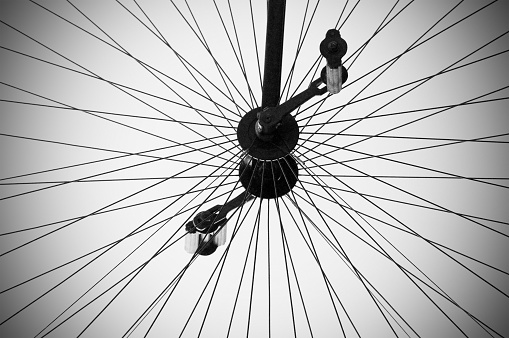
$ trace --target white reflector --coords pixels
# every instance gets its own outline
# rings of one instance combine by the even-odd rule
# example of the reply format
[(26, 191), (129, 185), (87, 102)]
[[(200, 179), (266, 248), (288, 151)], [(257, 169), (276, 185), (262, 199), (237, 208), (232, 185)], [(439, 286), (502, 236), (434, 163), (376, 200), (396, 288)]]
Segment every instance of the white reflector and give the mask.
[(200, 240), (200, 234), (198, 233), (187, 233), (185, 237), (185, 249), (187, 253), (193, 254), (195, 253), (198, 247)]
[(329, 93), (334, 94), (338, 93), (341, 91), (342, 87), (342, 67), (340, 66), (337, 68), (332, 68), (327, 64), (326, 68), (327, 84), (327, 89)]
[(214, 238), (214, 242), (219, 246), (223, 245), (226, 243), (227, 235), (227, 226), (225, 223), (224, 226), (218, 231), (217, 232), (215, 237)]

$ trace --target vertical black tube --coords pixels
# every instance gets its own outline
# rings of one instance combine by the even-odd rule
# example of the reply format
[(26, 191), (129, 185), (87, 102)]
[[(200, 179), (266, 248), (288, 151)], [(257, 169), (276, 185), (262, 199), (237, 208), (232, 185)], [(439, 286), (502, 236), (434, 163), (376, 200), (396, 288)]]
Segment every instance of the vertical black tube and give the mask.
[(266, 39), (263, 84), (262, 87), (262, 107), (272, 106), (276, 106), (279, 102), (281, 82), (281, 74), (283, 47), (284, 27), (286, 0), (268, 0), (268, 6)]

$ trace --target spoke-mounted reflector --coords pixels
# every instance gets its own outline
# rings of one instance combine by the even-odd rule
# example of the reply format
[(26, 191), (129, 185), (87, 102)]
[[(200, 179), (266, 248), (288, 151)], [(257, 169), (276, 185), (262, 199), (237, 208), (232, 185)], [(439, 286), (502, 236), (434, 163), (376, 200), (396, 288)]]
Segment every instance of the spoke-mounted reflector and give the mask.
[(335, 94), (340, 92), (342, 88), (342, 67), (332, 68), (327, 64), (326, 69), (327, 85), (327, 89), (330, 94)]

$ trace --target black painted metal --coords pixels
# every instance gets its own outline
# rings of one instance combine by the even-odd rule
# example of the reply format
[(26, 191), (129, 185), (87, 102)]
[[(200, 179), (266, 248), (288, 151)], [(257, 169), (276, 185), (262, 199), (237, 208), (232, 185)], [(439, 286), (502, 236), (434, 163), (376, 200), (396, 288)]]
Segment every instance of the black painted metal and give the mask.
[(223, 205), (216, 205), (204, 211), (197, 213), (194, 218), (187, 223), (185, 227), (187, 232), (194, 233), (197, 231), (203, 234), (210, 234), (214, 232), (228, 221), (227, 217), (227, 213), (239, 207), (254, 197), (245, 191), (229, 201)]
[(258, 117), (259, 119), (256, 128), (256, 133), (259, 138), (265, 141), (271, 141), (273, 135), (279, 127), (284, 117), (315, 96), (323, 94), (327, 92), (327, 87), (319, 88), (319, 85), (323, 83), (322, 79), (318, 78), (317, 80), (313, 81), (307, 89), (294, 96), (289, 100), (276, 107), (267, 108), (260, 112)]
[(283, 158), (272, 161), (257, 160), (253, 158), (247, 157), (246, 160), (242, 161), (239, 167), (240, 181), (249, 193), (255, 196), (266, 199), (271, 199), (281, 197), (285, 195), (292, 190), (298, 180), (298, 167), (296, 161), (292, 155), (288, 155)]
[(256, 108), (243, 116), (237, 128), (237, 138), (242, 149), (247, 150), (248, 154), (256, 159), (267, 160), (274, 160), (290, 154), (297, 144), (299, 137), (299, 130), (298, 125), (294, 117), (289, 113), (281, 120), (280, 125), (274, 132), (270, 141), (264, 141), (258, 137), (255, 130), (258, 119), (258, 113), (263, 110), (260, 108)]
[(342, 63), (341, 58), (346, 54), (347, 50), (347, 44), (345, 40), (341, 38), (340, 30), (333, 29), (328, 30), (324, 39), (320, 44), (319, 50), (322, 55), (327, 60), (327, 64), (332, 68), (336, 68), (340, 67)]
[(278, 104), (280, 96), (282, 57), (283, 53), (283, 42), (286, 0), (268, 0), (267, 26), (265, 51), (264, 72), (262, 90), (262, 107), (273, 107)]

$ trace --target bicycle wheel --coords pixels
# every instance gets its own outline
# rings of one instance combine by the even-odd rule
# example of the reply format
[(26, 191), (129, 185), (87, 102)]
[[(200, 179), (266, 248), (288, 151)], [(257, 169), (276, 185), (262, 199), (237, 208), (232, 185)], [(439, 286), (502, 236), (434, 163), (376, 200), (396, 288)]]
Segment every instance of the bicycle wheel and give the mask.
[[(126, 336), (237, 337), (362, 337), (509, 337), (505, 319), (509, 312), (508, 245), (508, 82), (506, 74), (508, 37), (507, 2), (379, 1), (292, 1), (287, 4), (284, 34), (281, 103), (307, 88), (325, 64), (318, 48), (328, 29), (337, 28), (349, 46), (343, 61), (350, 77), (338, 94), (315, 97), (292, 113), (299, 127), (298, 142), (291, 155), (298, 169), (298, 179), (285, 195), (250, 199), (228, 215), (226, 243), (207, 256), (185, 252), (186, 225), (199, 212), (226, 203), (245, 190), (239, 180), (239, 164), (250, 162), (235, 133), (243, 116), (261, 106), (263, 62), (268, 4), (254, 1), (73, 1), (62, 3), (35, 1), (1, 2), (1, 171), (0, 336), (5, 337), (111, 337)], [(265, 162), (263, 177), (276, 181), (277, 170), (286, 157)]]

